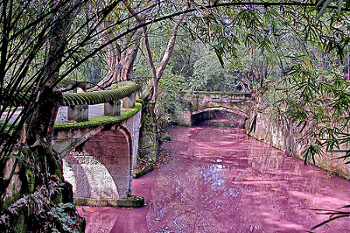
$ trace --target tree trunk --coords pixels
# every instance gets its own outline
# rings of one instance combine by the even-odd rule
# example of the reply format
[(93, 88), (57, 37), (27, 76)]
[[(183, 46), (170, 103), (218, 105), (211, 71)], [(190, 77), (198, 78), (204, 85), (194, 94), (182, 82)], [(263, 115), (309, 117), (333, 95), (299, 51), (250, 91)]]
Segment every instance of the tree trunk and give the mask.
[[(127, 36), (128, 38), (124, 37), (120, 39), (121, 44), (118, 44), (117, 41), (109, 44), (105, 50), (107, 58), (106, 60), (109, 70), (107, 74), (98, 84), (98, 88), (104, 88), (110, 86), (115, 83), (122, 81), (131, 80), (133, 77), (133, 65), (136, 58), (139, 46), (140, 40), (140, 32), (134, 31)], [(109, 29), (105, 29), (110, 26), (111, 22), (106, 21), (101, 23), (98, 27), (98, 32), (103, 32), (101, 40), (105, 43), (109, 41), (114, 37), (113, 32)]]
[[(59, 189), (57, 185), (50, 185), (54, 182), (64, 182), (62, 171), (62, 166), (61, 161), (57, 154), (51, 147), (51, 140), (58, 109), (63, 97), (61, 92), (56, 88), (56, 84), (59, 79), (59, 73), (67, 43), (67, 39), (69, 35), (70, 23), (74, 13), (71, 9), (71, 3), (74, 7), (75, 2), (71, 2), (59, 8), (50, 31), (50, 37), (48, 41), (49, 48), (44, 71), (38, 86), (39, 90), (34, 109), (31, 119), (28, 123), (27, 143), (35, 159), (36, 166), (39, 170), (35, 174), (34, 180), (35, 189), (46, 189), (48, 194), (47, 197), (50, 202), (55, 205), (64, 201), (73, 201), (64, 197), (72, 196), (72, 191), (68, 184)], [(82, 226), (83, 219), (73, 213), (78, 222), (78, 225)], [(43, 206), (38, 206), (38, 208), (47, 208), (47, 203)], [(59, 3), (54, 1), (53, 4), (60, 4)], [(37, 227), (33, 226), (34, 230)], [(35, 216), (34, 219), (39, 217)], [(55, 5), (52, 7), (58, 7)]]
[[(147, 128), (143, 127), (142, 131), (152, 132), (154, 134), (150, 138), (152, 141), (147, 145), (140, 145), (142, 146), (154, 148), (150, 152), (149, 156), (149, 160), (155, 161), (158, 153), (158, 148), (160, 140), (160, 136), (158, 122), (159, 117), (156, 111), (156, 107), (158, 96), (158, 85), (164, 71), (170, 59), (175, 43), (179, 26), (186, 14), (182, 14), (176, 21), (172, 29), (172, 34), (168, 42), (167, 47), (165, 51), (162, 59), (158, 67), (156, 69), (155, 67), (151, 50), (149, 43), (148, 36), (148, 31), (147, 26), (143, 26), (144, 42), (147, 51), (148, 59), (152, 75), (152, 79), (142, 94), (141, 99), (145, 100), (145, 104), (143, 108), (143, 112), (145, 113), (149, 120), (148, 121), (149, 124)], [(139, 25), (144, 25), (145, 21), (139, 14), (135, 12), (133, 8), (129, 5), (127, 1), (124, 1), (124, 5), (128, 8), (129, 12), (134, 16)], [(184, 6), (184, 10), (188, 9), (188, 5)]]

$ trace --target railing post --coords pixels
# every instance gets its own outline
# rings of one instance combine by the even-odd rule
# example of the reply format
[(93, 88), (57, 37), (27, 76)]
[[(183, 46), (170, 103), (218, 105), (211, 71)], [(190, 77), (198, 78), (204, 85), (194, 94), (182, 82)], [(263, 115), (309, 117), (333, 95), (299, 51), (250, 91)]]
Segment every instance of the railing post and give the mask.
[(84, 105), (79, 105), (69, 106), (68, 109), (68, 120), (73, 120), (77, 122), (89, 121), (88, 120), (88, 104), (82, 104)]
[(104, 103), (104, 115), (107, 116), (118, 116), (120, 115), (121, 107), (121, 101), (119, 100), (114, 100), (116, 101), (112, 101)]
[(136, 97), (135, 93), (133, 93), (129, 96), (124, 98), (122, 102), (123, 102), (123, 107), (126, 108), (134, 108), (135, 104)]

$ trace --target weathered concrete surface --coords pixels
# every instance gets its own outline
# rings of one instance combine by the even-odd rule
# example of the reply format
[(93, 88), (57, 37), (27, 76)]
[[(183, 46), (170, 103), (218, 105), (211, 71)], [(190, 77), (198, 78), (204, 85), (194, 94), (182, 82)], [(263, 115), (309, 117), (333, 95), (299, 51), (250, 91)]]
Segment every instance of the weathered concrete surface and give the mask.
[[(132, 193), (131, 186), (134, 165), (138, 150), (138, 145), (141, 115), (141, 110), (137, 114), (124, 121), (112, 126), (106, 127), (102, 126), (94, 130), (90, 129), (90, 131), (82, 129), (72, 130), (71, 132), (57, 133), (57, 138), (63, 140), (64, 134), (73, 140), (77, 140), (80, 142), (75, 145), (76, 150), (70, 151), (63, 159), (63, 171), (65, 179), (72, 184), (73, 188), (74, 202), (79, 205), (106, 206), (117, 206), (118, 201), (126, 199)], [(84, 134), (89, 135), (84, 138)]]
[[(4, 197), (4, 201), (8, 200), (12, 198), (18, 193), (20, 192), (22, 184), (22, 182), (19, 175), (19, 163), (15, 164), (15, 158), (11, 158), (13, 159), (9, 159), (6, 163), (4, 171), (5, 171), (4, 174), (3, 173), (5, 179), (11, 179), (9, 184), (6, 190), (5, 196)], [(14, 172), (11, 177), (11, 173), (14, 168)]]
[(88, 109), (89, 108), (88, 104), (83, 104), (85, 105), (81, 105), (69, 106), (68, 109), (68, 120), (73, 120), (78, 122), (87, 121), (88, 119), (89, 112)]
[(119, 100), (114, 100), (116, 101), (112, 101), (105, 103), (104, 104), (104, 115), (109, 116), (118, 116), (120, 115), (121, 107), (121, 101)]
[[(140, 110), (137, 114), (132, 117), (121, 123), (121, 126), (125, 127), (125, 129), (127, 129), (130, 135), (131, 140), (130, 144), (131, 143), (130, 147), (131, 147), (132, 158), (131, 169), (132, 170), (136, 162), (138, 151), (139, 141), (139, 137), (141, 125), (141, 120), (142, 110)], [(131, 170), (131, 179), (132, 177), (132, 172)]]
[(72, 184), (73, 188), (74, 202), (77, 204), (91, 205), (96, 206), (101, 205), (103, 206), (116, 205), (116, 201), (119, 197), (118, 191), (116, 185), (109, 172), (105, 165), (94, 156), (91, 155), (86, 152), (79, 153), (77, 152), (71, 152), (63, 159), (64, 175), (65, 179)]
[(233, 113), (241, 116), (247, 118), (248, 116), (249, 115), (245, 112), (249, 112), (250, 108), (250, 104), (246, 104), (249, 102), (241, 102), (243, 103), (217, 104), (218, 103), (206, 105), (196, 107), (189, 110), (181, 111), (180, 112), (177, 116), (177, 123), (181, 125), (188, 126), (192, 126), (196, 120), (196, 116), (203, 114), (203, 113), (206, 114), (206, 112), (221, 111)]
[(125, 108), (133, 108), (135, 105), (136, 97), (135, 93), (132, 93), (131, 95), (122, 99), (122, 106)]
[(241, 115), (247, 117), (246, 113), (249, 109), (249, 105), (250, 99), (250, 93), (237, 93), (231, 92), (227, 93), (223, 92), (196, 92), (185, 100), (184, 100), (187, 105), (186, 110), (181, 111), (177, 114), (176, 119), (178, 124), (188, 126), (192, 126), (196, 120), (194, 116), (200, 114), (211, 111), (223, 111), (230, 112)]
[(54, 138), (52, 142), (52, 146), (55, 151), (62, 157), (64, 156), (70, 151), (79, 145), (83, 143), (88, 140), (91, 136), (96, 134), (101, 131), (104, 127), (102, 124), (101, 126), (94, 128), (89, 128), (73, 129), (75, 130), (68, 129), (57, 131), (55, 131), (54, 136)]
[[(252, 136), (287, 153), (289, 155), (304, 159), (302, 153), (304, 144), (297, 143), (297, 139), (301, 137), (300, 131), (303, 126), (297, 127), (298, 123), (292, 123), (288, 126), (284, 123), (278, 123), (271, 120), (263, 113), (258, 113), (251, 111), (249, 114), (249, 119), (246, 124), (247, 130), (249, 133), (249, 128), (254, 117), (257, 113), (256, 127), (250, 134)], [(345, 154), (337, 153), (326, 153), (321, 157), (316, 155), (315, 158), (316, 166), (326, 170), (337, 174), (347, 179), (350, 179), (350, 165), (346, 165), (344, 161), (337, 158)]]

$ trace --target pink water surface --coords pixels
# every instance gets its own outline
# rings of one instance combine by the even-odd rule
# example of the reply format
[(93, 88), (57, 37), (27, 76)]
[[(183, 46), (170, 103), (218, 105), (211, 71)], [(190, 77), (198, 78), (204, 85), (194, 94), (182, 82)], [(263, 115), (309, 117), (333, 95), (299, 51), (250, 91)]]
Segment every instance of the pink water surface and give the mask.
[[(241, 232), (305, 232), (329, 217), (317, 214), (314, 209), (336, 209), (350, 203), (350, 182), (336, 176), (311, 165), (305, 166), (301, 160), (291, 157), (287, 157), (283, 152), (247, 136), (242, 129), (226, 127), (214, 127), (203, 124), (198, 126), (188, 128), (177, 126), (167, 128), (173, 140), (162, 145), (162, 149), (173, 153), (173, 161), (164, 165), (159, 169), (133, 181), (133, 194), (145, 197), (146, 207), (138, 209), (129, 209), (106, 207), (77, 207), (79, 213), (86, 218), (87, 224), (86, 232), (111, 232), (115, 233), (150, 232)], [(350, 223), (349, 218), (343, 218), (332, 222), (313, 231), (315, 232), (350, 232)]]

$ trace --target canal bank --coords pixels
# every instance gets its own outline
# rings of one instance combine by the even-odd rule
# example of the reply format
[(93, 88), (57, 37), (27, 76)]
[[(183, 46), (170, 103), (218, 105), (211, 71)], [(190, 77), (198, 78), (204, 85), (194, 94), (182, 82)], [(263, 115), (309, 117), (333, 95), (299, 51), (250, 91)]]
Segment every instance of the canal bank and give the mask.
[[(246, 135), (244, 129), (229, 127), (213, 127), (219, 123), (225, 126), (224, 119), (211, 120), (212, 124), (205, 123), (192, 127), (175, 126), (167, 128), (172, 140), (162, 145), (162, 149), (170, 152), (173, 156), (173, 160), (153, 172), (133, 181), (133, 192), (144, 197), (146, 206), (139, 209), (81, 207), (77, 208), (79, 212), (87, 221), (87, 232), (304, 232), (329, 217), (317, 214), (313, 209), (336, 209), (348, 204), (350, 182), (313, 166), (304, 166), (303, 161), (293, 157), (288, 157), (285, 153)], [(349, 232), (350, 224), (348, 217), (329, 223), (314, 232)]]

